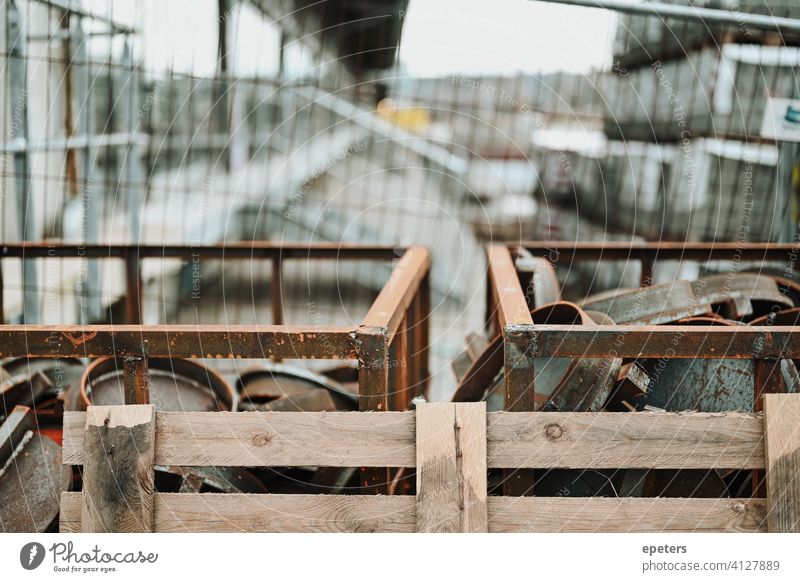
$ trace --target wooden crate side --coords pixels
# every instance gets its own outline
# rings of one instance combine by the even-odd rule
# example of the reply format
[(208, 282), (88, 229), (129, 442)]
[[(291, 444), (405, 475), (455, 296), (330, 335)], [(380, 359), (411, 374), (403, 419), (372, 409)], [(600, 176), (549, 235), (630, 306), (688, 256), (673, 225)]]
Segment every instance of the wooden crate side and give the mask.
[[(231, 494), (156, 493), (154, 497), (154, 531), (172, 533), (195, 532), (380, 532), (409, 533), (415, 531), (415, 498), (410, 496), (281, 495)], [(81, 493), (64, 492), (61, 499), (60, 531), (68, 533), (81, 532)]]
[[(156, 417), (155, 463), (162, 465), (195, 466), (294, 466), (299, 465), (345, 467), (415, 467), (414, 412), (355, 413), (345, 412), (304, 413), (300, 412), (157, 412)], [(64, 418), (63, 463), (76, 465), (85, 463), (85, 412), (66, 412)]]
[(793, 394), (765, 394), (764, 401), (767, 470), (766, 474), (767, 494), (767, 519), (770, 532), (785, 533), (800, 533), (800, 397)]
[(694, 413), (638, 413), (634, 414), (573, 412), (569, 413), (488, 413), (488, 465), (493, 468), (562, 468), (595, 469), (649, 468), (654, 469), (749, 469), (764, 468), (763, 419), (752, 414), (734, 413), (716, 414)]
[(508, 533), (532, 532), (541, 533), (582, 533), (605, 532), (613, 533), (634, 532), (766, 532), (766, 500), (757, 498), (751, 499), (610, 498), (530, 497), (489, 497), (489, 531)]

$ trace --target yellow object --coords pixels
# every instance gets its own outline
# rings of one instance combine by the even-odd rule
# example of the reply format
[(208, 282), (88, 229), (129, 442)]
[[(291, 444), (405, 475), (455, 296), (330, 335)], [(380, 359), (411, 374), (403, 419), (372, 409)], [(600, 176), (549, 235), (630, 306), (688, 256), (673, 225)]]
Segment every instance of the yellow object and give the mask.
[(382, 117), (400, 127), (413, 132), (420, 132), (429, 126), (431, 122), (430, 115), (426, 109), (417, 107), (399, 108), (393, 100), (387, 98), (380, 101), (377, 106), (377, 113)]

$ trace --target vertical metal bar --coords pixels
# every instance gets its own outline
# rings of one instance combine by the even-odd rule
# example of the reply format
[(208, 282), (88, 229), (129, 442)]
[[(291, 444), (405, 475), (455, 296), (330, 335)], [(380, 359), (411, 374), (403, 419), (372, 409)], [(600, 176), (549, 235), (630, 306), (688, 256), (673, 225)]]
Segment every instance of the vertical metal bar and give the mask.
[[(4, 294), (4, 285), (3, 272), (2, 261), (0, 261), (0, 325), (7, 323), (5, 317)], [(4, 176), (0, 176), (0, 180), (6, 179)]]
[(408, 357), (409, 353), (408, 346), (408, 317), (406, 316), (401, 323), (399, 328), (393, 339), (389, 349), (389, 383), (388, 410), (402, 411), (406, 410), (410, 400), (408, 396), (409, 392)]
[[(793, 169), (797, 151), (797, 144), (786, 142), (779, 143), (779, 158), (777, 178), (779, 182), (779, 190), (778, 207), (783, 213), (783, 223), (779, 228), (777, 241), (784, 243), (791, 243), (794, 239), (797, 226), (794, 221), (794, 215), (792, 203), (793, 193)], [(774, 237), (769, 240), (775, 240)]]
[[(75, 79), (77, 106), (77, 120), (75, 124), (86, 138), (87, 143), (83, 153), (83, 174), (84, 184), (79, 202), (82, 222), (78, 236), (79, 241), (85, 244), (98, 242), (98, 224), (95, 167), (97, 149), (93, 139), (93, 124), (90, 93), (92, 84), (91, 75), (91, 65), (86, 44), (86, 37), (81, 16), (76, 22), (70, 33), (70, 57), (72, 61), (77, 62)], [(79, 316), (82, 323), (90, 322), (98, 318), (101, 312), (100, 281), (99, 267), (96, 260), (89, 260), (84, 281), (78, 290), (79, 296)]]
[[(357, 348), (359, 359), (359, 411), (388, 411), (388, 396), (389, 378), (388, 369), (389, 357), (385, 329), (375, 328), (361, 328), (357, 333)], [(361, 483), (364, 488), (363, 493), (384, 494), (388, 492), (388, 487), (391, 480), (390, 472), (384, 468), (361, 468)]]
[[(32, 171), (28, 146), (28, 91), (27, 87), (26, 38), (21, 15), (16, 2), (11, 0), (6, 5), (6, 38), (7, 64), (10, 92), (10, 114), (11, 120), (9, 136), (12, 141), (19, 140), (24, 141), (24, 147), (13, 153), (17, 211), (17, 219), (20, 239), (24, 241), (35, 240), (36, 235), (33, 231), (35, 212), (31, 191)], [(23, 309), (23, 322), (28, 323), (37, 323), (41, 320), (36, 268), (36, 260), (22, 259)]]
[(140, 258), (136, 247), (131, 247), (127, 251), (124, 257), (125, 265), (126, 287), (126, 321), (131, 324), (141, 324), (143, 319), (143, 306), (142, 287)]
[[(280, 253), (272, 258), (271, 305), (272, 323), (276, 325), (282, 325), (284, 321), (283, 290), (282, 265), (282, 257)], [(274, 360), (280, 362), (280, 357)]]
[(418, 347), (417, 347), (419, 358), (418, 364), (419, 382), (420, 383), (417, 392), (427, 395), (430, 381), (429, 362), (430, 334), (431, 320), (431, 296), (430, 273), (426, 273), (420, 284), (418, 292), (419, 304), (419, 313), (417, 323), (419, 331)]
[(407, 323), (406, 331), (407, 339), (407, 377), (408, 405), (413, 397), (420, 393), (423, 387), (419, 369), (420, 357), (420, 343), (419, 339), (420, 333), (420, 310), (419, 306), (420, 302), (419, 290), (417, 290), (407, 311), (406, 319)]
[(641, 269), (641, 278), (640, 283), (641, 287), (647, 287), (653, 284), (655, 256), (647, 252), (643, 252), (640, 259)]
[(130, 231), (128, 239), (131, 244), (138, 244), (140, 239), (143, 190), (143, 179), (142, 152), (139, 143), (139, 91), (138, 78), (131, 45), (132, 39), (128, 37), (125, 41), (122, 59), (123, 74), (127, 72), (128, 77), (121, 85), (127, 88), (128, 99), (121, 99), (121, 107), (127, 107), (127, 111), (123, 111), (123, 117), (127, 133), (132, 137), (125, 156), (126, 176), (124, 181), (127, 185), (126, 194), (128, 201), (129, 225)]
[(283, 296), (282, 265), (282, 257), (280, 254), (272, 258), (272, 276), (271, 295), (272, 303), (271, 307), (272, 315), (272, 323), (276, 325), (282, 325), (284, 321)]
[[(504, 383), (505, 387), (504, 406), (505, 410), (511, 412), (531, 412), (535, 410), (534, 389), (534, 360), (532, 356), (532, 350), (535, 346), (535, 333), (532, 326), (510, 326), (506, 326), (503, 331), (504, 341)], [(504, 495), (513, 496), (529, 495), (533, 493), (534, 479), (533, 470), (508, 470), (504, 471), (503, 490)]]
[(126, 405), (137, 404), (150, 404), (150, 389), (147, 356), (129, 356), (124, 358), (123, 362), (124, 382), (124, 399)]

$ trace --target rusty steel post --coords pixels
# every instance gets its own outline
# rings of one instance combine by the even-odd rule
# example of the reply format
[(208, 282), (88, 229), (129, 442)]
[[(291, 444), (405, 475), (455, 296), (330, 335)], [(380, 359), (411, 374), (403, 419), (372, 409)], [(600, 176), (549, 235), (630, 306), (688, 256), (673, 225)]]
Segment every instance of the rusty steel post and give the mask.
[[(532, 355), (535, 348), (535, 334), (533, 320), (527, 304), (510, 250), (502, 246), (493, 245), (488, 248), (490, 284), (492, 299), (496, 306), (497, 325), (503, 336), (505, 385), (504, 410), (512, 412), (531, 412), (535, 410), (534, 401), (534, 364)], [(503, 491), (505, 495), (515, 496), (532, 494), (534, 480), (532, 470), (506, 470), (504, 474)]]
[(389, 348), (389, 379), (388, 410), (405, 411), (410, 403), (409, 392), (409, 371), (408, 364), (409, 360), (408, 331), (408, 316), (401, 323)]
[[(387, 411), (389, 406), (388, 394), (389, 388), (389, 354), (386, 329), (382, 328), (366, 328), (362, 326), (356, 333), (356, 347), (359, 363), (359, 411)], [(391, 478), (390, 471), (385, 468), (372, 468), (366, 467), (361, 469), (361, 482), (364, 494), (387, 494)]]
[(126, 312), (126, 321), (130, 324), (142, 324), (143, 304), (142, 291), (141, 270), (140, 259), (136, 248), (131, 248), (124, 253), (126, 285), (126, 296), (125, 300)]
[(141, 356), (127, 356), (123, 358), (124, 384), (124, 401), (126, 405), (137, 404), (150, 404), (150, 387), (147, 357), (143, 355)]
[(271, 308), (272, 316), (272, 323), (275, 325), (282, 325), (284, 321), (283, 296), (282, 269), (282, 258), (280, 254), (272, 258), (272, 277), (271, 294), (272, 304)]

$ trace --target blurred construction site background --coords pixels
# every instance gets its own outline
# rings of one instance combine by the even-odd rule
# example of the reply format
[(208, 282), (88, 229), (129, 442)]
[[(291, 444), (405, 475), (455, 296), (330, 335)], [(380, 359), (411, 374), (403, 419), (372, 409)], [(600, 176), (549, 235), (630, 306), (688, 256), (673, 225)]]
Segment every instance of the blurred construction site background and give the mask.
[[(453, 384), (448, 362), (462, 349), (465, 334), (481, 327), (485, 298), (487, 241), (556, 240), (793, 241), (797, 229), (795, 151), (760, 135), (768, 98), (798, 97), (799, 37), (749, 27), (520, 1), (474, 2), (403, 0), (183, 0), (159, 1), (4, 0), (0, 9), (1, 86), (0, 237), (5, 241), (200, 245), (233, 241), (366, 242), (428, 246), (433, 254), (431, 358), (434, 391)], [(269, 323), (270, 264), (254, 260), (204, 265), (168, 259), (145, 264), (144, 323)], [(91, 323), (112, 320), (125, 288), (121, 264), (97, 259), (57, 261), (7, 258), (1, 262), (6, 322)], [(354, 262), (288, 264), (284, 276), (286, 323), (340, 324), (358, 322), (390, 273)], [(584, 293), (639, 284), (638, 264), (620, 263), (617, 268), (585, 266), (581, 272), (558, 272), (563, 284), (580, 277)], [(697, 0), (693, 4), (738, 13), (800, 18), (798, 0)], [(665, 281), (695, 267), (675, 263), (654, 274)]]

